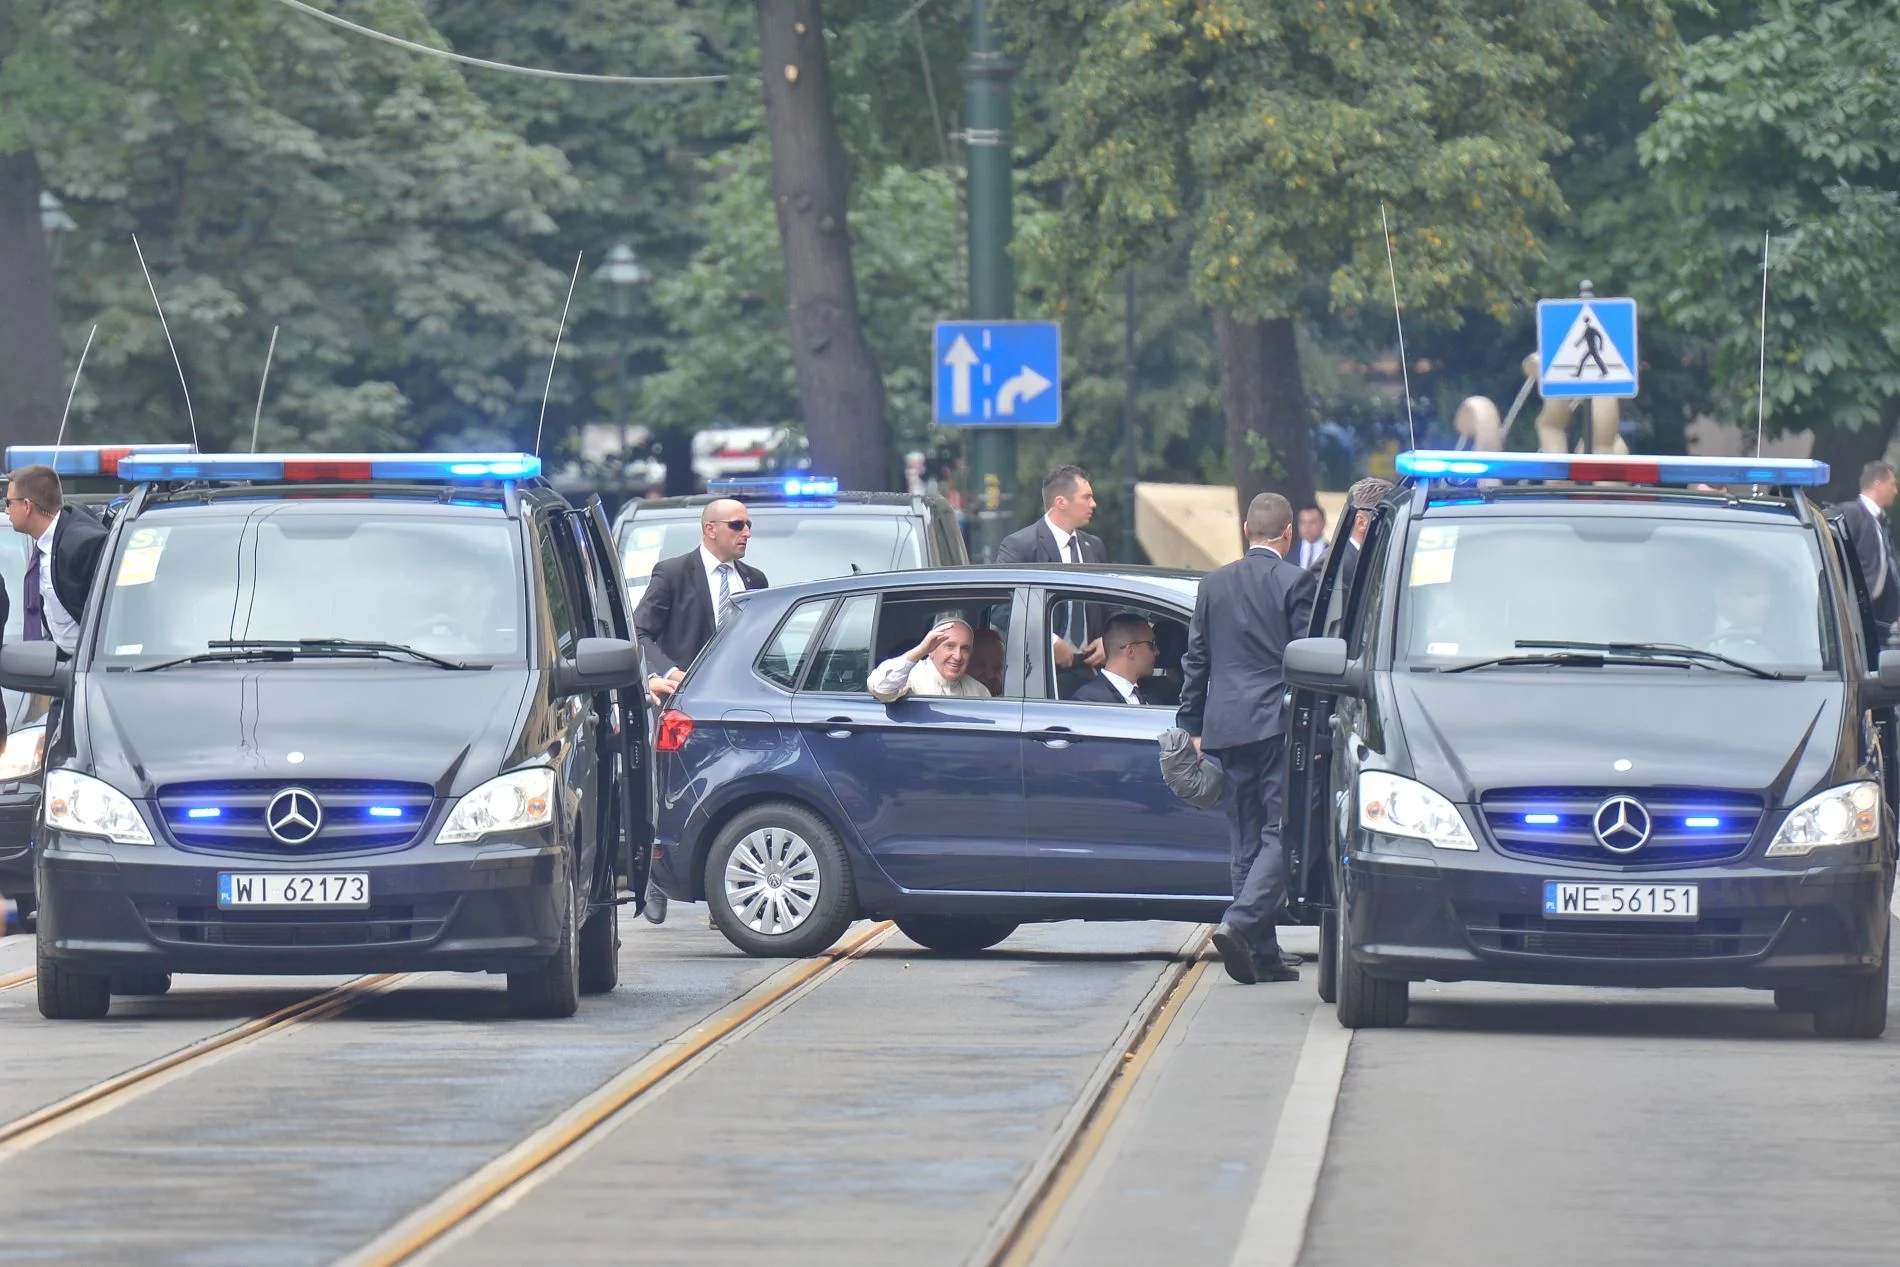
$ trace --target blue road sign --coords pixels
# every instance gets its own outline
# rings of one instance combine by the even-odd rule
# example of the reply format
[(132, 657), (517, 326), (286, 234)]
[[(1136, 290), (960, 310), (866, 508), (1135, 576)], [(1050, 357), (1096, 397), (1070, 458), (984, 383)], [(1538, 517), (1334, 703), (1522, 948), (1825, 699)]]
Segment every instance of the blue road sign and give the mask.
[(1056, 426), (1061, 422), (1061, 324), (1053, 321), (943, 321), (935, 326), (933, 369), (935, 422), (947, 426)]
[(1568, 399), (1588, 397), (1635, 397), (1638, 393), (1638, 363), (1637, 310), (1633, 298), (1542, 299), (1538, 306), (1539, 389), (1544, 399)]

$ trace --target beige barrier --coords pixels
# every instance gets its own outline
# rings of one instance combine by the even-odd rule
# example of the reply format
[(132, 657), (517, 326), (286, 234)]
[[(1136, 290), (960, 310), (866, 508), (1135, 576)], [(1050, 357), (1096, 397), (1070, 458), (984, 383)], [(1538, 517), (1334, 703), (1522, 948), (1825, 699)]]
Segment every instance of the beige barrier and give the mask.
[[(1136, 536), (1141, 547), (1154, 565), (1204, 572), (1241, 557), (1243, 542), (1235, 489), (1231, 486), (1142, 483), (1136, 485)], [(1327, 520), (1329, 536), (1346, 501), (1344, 492), (1320, 492), (1315, 497)]]

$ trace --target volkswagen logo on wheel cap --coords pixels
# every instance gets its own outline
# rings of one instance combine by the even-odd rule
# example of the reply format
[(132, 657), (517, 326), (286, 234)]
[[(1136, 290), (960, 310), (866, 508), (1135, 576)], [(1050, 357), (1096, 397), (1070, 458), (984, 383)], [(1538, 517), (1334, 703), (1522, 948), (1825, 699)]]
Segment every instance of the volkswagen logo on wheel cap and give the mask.
[(317, 835), (322, 823), (323, 814), (320, 804), (314, 794), (301, 788), (288, 788), (277, 794), (268, 804), (265, 817), (266, 826), (272, 836), (283, 844), (296, 845), (307, 843)]
[(1651, 815), (1643, 804), (1630, 796), (1619, 795), (1607, 799), (1598, 807), (1593, 818), (1594, 834), (1603, 847), (1616, 854), (1629, 854), (1642, 847), (1650, 837), (1652, 829)]

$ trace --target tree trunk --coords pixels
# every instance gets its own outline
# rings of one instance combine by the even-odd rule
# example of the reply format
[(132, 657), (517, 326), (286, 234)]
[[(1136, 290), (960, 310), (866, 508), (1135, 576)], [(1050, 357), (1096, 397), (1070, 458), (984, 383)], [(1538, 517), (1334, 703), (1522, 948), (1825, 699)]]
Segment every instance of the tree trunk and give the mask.
[(845, 150), (832, 112), (820, 0), (757, 0), (767, 123), (772, 152), (773, 190), (787, 281), (791, 346), (814, 470), (838, 477), (845, 488), (883, 490), (892, 488), (891, 443), (882, 375), (861, 323), (847, 220), (849, 174)]
[(1240, 321), (1226, 308), (1213, 310), (1219, 367), (1219, 394), (1226, 419), (1240, 512), (1243, 518), (1254, 496), (1266, 490), (1283, 494), (1296, 509), (1314, 502), (1312, 441), (1293, 322), (1283, 317), (1259, 322)]
[(1884, 458), (1893, 440), (1900, 417), (1900, 400), (1890, 400), (1883, 406), (1880, 420), (1874, 424), (1850, 430), (1832, 426), (1815, 428), (1811, 456), (1830, 465), (1830, 479), (1824, 495), (1830, 502), (1849, 500), (1858, 494), (1861, 470), (1867, 462)]
[(41, 222), (39, 199), (43, 184), (35, 153), (27, 150), (0, 157), (0, 445), (53, 441), (67, 391), (52, 267)]

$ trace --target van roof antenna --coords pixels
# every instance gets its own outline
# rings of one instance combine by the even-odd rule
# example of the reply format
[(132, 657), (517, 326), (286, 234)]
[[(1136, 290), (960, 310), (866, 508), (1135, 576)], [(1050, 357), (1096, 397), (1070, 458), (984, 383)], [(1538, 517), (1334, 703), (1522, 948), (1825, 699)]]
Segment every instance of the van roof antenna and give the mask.
[(1409, 369), (1403, 335), (1402, 316), (1400, 308), (1392, 243), (1385, 204), (1381, 201), (1381, 219), (1388, 259), (1388, 268), (1393, 297), (1399, 345), (1399, 355), (1411, 447), (1417, 449), (1416, 431), (1409, 382)]
[(584, 251), (577, 254), (577, 259), (557, 333), (539, 419), (533, 453), (539, 457), (544, 422), (555, 370), (565, 326), (584, 256)]
[(1762, 263), (1763, 282), (1762, 287), (1760, 339), (1758, 359), (1758, 426), (1755, 456), (1759, 459), (1762, 450), (1765, 421), (1765, 367), (1766, 321), (1769, 275), (1769, 246), (1771, 238), (1771, 230), (1765, 230)]
[(201, 451), (195, 420), (195, 416), (180, 357), (171, 333), (151, 275), (137, 238), (133, 233), (132, 241), (150, 291), (179, 375), (190, 424), (194, 451)]
[(92, 327), (76, 368), (69, 394), (56, 437), (55, 448), (63, 442), (63, 438), (85, 362), (99, 326), (95, 323)]
[(260, 384), (256, 407), (251, 445), (251, 452), (256, 453), (261, 421), (261, 410), (265, 395), (265, 387), (267, 383), (280, 327), (274, 325), (267, 353), (267, 357)]

